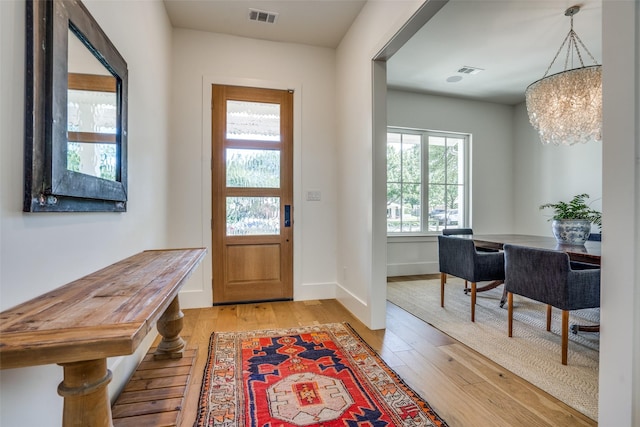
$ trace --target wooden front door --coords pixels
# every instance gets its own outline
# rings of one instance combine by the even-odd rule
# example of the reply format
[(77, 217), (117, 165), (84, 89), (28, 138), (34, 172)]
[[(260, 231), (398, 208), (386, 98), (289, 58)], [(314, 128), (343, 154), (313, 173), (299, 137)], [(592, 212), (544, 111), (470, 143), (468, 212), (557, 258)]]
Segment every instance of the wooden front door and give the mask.
[(293, 94), (289, 91), (230, 86), (213, 85), (212, 90), (212, 190), (213, 304), (256, 301), (285, 300), (293, 298), (293, 178)]

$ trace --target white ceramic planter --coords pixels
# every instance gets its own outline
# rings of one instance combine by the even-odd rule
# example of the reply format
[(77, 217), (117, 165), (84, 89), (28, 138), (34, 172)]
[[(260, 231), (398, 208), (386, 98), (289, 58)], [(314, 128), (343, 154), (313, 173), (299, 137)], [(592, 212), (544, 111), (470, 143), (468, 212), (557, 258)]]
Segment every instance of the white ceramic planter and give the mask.
[(583, 245), (588, 239), (591, 229), (591, 222), (588, 220), (582, 220), (567, 219), (563, 220), (553, 220), (552, 225), (553, 234), (559, 244), (578, 245)]

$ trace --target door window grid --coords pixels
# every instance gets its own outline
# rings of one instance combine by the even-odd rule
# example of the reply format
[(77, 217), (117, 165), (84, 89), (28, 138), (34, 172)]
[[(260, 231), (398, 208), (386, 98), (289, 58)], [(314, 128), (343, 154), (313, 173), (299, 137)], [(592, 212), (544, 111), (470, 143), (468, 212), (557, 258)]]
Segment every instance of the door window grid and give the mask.
[(281, 140), (280, 131), (280, 104), (276, 104), (257, 102), (227, 100), (226, 135), (227, 139), (239, 140), (270, 141), (278, 142)]

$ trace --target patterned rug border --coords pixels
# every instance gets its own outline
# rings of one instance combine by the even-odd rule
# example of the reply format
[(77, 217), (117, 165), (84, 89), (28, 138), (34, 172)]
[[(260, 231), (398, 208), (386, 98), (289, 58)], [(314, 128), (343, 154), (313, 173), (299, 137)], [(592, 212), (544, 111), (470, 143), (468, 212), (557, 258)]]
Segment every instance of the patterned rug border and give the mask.
[[(334, 332), (338, 329), (342, 328), (364, 348), (368, 354), (394, 382), (422, 411), (436, 427), (448, 427), (447, 423), (434, 411), (430, 404), (409, 386), (405, 382), (379, 355), (359, 334), (348, 322), (343, 322), (285, 328), (263, 329), (247, 331), (237, 331), (213, 332), (210, 337), (207, 358), (199, 396), (198, 409), (194, 427), (207, 427), (214, 424), (204, 425), (208, 411), (208, 399), (213, 371), (216, 338), (227, 335), (250, 337), (276, 337), (315, 332), (328, 332), (333, 339), (338, 342)], [(340, 344), (340, 348), (345, 350)]]

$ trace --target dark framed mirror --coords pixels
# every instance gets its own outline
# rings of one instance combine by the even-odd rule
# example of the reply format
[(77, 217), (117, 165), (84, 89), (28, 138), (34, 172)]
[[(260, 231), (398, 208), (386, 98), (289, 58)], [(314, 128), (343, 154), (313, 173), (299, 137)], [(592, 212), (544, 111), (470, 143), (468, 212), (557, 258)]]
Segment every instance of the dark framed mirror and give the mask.
[(128, 69), (125, 61), (80, 0), (26, 0), (25, 156), (24, 212), (82, 212), (97, 211), (126, 212), (127, 192), (127, 103)]

